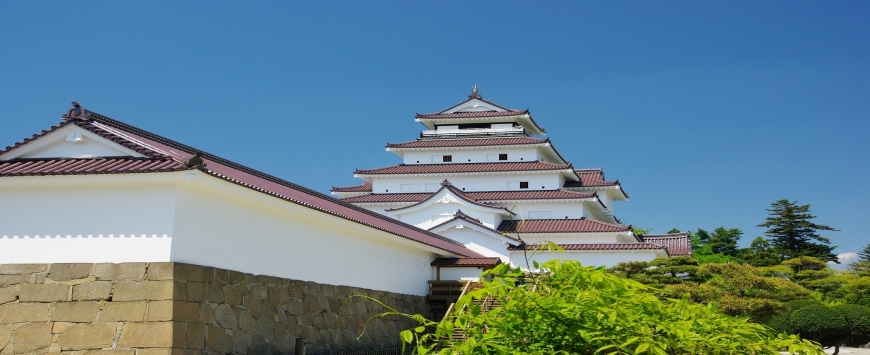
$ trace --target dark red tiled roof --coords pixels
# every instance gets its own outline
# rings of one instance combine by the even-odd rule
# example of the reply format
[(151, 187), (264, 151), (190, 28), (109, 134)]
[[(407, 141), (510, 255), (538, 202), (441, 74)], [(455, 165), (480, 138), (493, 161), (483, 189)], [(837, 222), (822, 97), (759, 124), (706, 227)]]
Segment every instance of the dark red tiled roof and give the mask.
[[(560, 199), (583, 199), (596, 197), (596, 193), (585, 193), (563, 190), (544, 190), (542, 191), (497, 191), (475, 192), (463, 192), (465, 196), (478, 202), (489, 201), (514, 200), (537, 200)], [(351, 203), (386, 203), (419, 202), (425, 200), (434, 193), (397, 193), (395, 194), (371, 194), (342, 198), (343, 201)]]
[(440, 119), (463, 118), (471, 118), (494, 117), (514, 116), (519, 115), (528, 114), (529, 110), (520, 111), (518, 110), (509, 110), (507, 111), (483, 111), (467, 112), (445, 113), (417, 114), (415, 118), (422, 119)]
[[(206, 164), (197, 168), (207, 174), (283, 200), (358, 223), (449, 252), (468, 257), (477, 257), (481, 255), (450, 239), (374, 212), (349, 204), (312, 190), (188, 146), (85, 109), (76, 104), (63, 118), (85, 128), (94, 128), (110, 133), (122, 141), (121, 145), (133, 144), (152, 151), (158, 155), (167, 154), (175, 162), (186, 162), (197, 153)], [(55, 175), (65, 173), (57, 167), (44, 175)], [(73, 161), (84, 162), (91, 159), (69, 159)], [(138, 168), (155, 168), (155, 166), (139, 166)], [(124, 163), (130, 159), (116, 162)]]
[(565, 183), (565, 187), (586, 187), (609, 186), (618, 185), (618, 181), (604, 181), (604, 172), (600, 169), (579, 169), (574, 172), (580, 179), (580, 181), (570, 181)]
[(372, 183), (367, 181), (360, 185), (347, 187), (333, 187), (332, 190), (334, 192), (372, 192)]
[(513, 137), (509, 138), (481, 138), (459, 139), (421, 139), (413, 141), (400, 143), (388, 143), (386, 148), (422, 148), (445, 147), (461, 147), (484, 146), (522, 145), (539, 144), (549, 143), (549, 139), (540, 139), (529, 137)]
[(607, 232), (619, 232), (632, 231), (631, 226), (627, 226), (617, 225), (589, 219), (584, 217), (580, 219), (558, 219), (536, 220), (504, 220), (496, 229), (501, 232), (506, 233), (584, 233)]
[(6, 161), (0, 161), (0, 176), (22, 176), (55, 175), (104, 174), (168, 172), (186, 170), (190, 169), (183, 164), (171, 159), (164, 160), (147, 158), (83, 158), (61, 159), (18, 159)]
[[(618, 250), (647, 250), (666, 249), (665, 247), (654, 243), (595, 243), (593, 244), (556, 244), (567, 251), (595, 251)], [(532, 244), (530, 245), (524, 245), (526, 250), (537, 250), (545, 246)], [(523, 250), (523, 246), (509, 246), (508, 250)]]
[(489, 257), (485, 258), (437, 258), (429, 265), (436, 266), (493, 266), (501, 264), (501, 259), (497, 257)]
[(558, 164), (536, 161), (532, 162), (490, 163), (458, 163), (436, 164), (413, 164), (409, 165), (403, 164), (381, 168), (365, 170), (356, 169), (355, 174), (362, 175), (403, 174), (423, 174), (456, 173), (493, 172), (522, 171), (539, 171), (571, 169), (571, 165)]
[(691, 239), (688, 232), (683, 233), (667, 234), (649, 234), (641, 235), (640, 237), (643, 241), (661, 245), (667, 248), (671, 256), (681, 256), (685, 255), (690, 256), (692, 255), (692, 248)]

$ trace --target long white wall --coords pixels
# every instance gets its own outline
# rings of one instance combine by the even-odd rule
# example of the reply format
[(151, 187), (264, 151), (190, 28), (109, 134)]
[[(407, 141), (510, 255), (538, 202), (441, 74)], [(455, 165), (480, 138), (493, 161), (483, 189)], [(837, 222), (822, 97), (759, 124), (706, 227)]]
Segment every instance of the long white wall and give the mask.
[[(564, 178), (557, 172), (541, 173), (496, 174), (478, 175), (432, 176), (379, 176), (372, 179), (373, 193), (425, 192), (434, 192), (441, 188), (440, 184), (445, 179), (449, 180), (455, 187), (468, 192), (475, 191), (534, 190), (553, 190), (561, 188), (564, 184)], [(529, 182), (529, 189), (518, 189), (518, 182)]]
[(584, 201), (567, 201), (565, 202), (528, 202), (506, 203), (498, 203), (492, 205), (504, 207), (519, 215), (513, 218), (520, 219), (520, 215), (526, 219), (578, 219), (587, 216)]
[(475, 232), (471, 226), (463, 226), (463, 228), (451, 228), (438, 233), (446, 237), (463, 243), (466, 247), (487, 257), (500, 257), (504, 263), (509, 261), (507, 249), (509, 245), (507, 243), (489, 236), (484, 235), (478, 232)]
[(175, 203), (175, 184), (179, 174), (120, 174), (112, 175), (45, 176), (39, 177), (0, 177), (0, 263), (145, 262), (169, 261)]
[[(530, 252), (528, 266), (532, 265), (531, 260), (536, 261), (539, 263), (555, 259), (574, 260), (578, 261), (587, 266), (600, 266), (611, 267), (621, 262), (636, 261), (650, 261), (656, 258), (657, 254), (653, 251), (641, 250), (636, 251), (567, 251), (563, 253), (537, 252), (534, 253)], [(512, 265), (521, 267), (527, 270), (527, 264), (522, 251), (512, 251), (510, 255)], [(657, 257), (663, 257), (666, 255), (662, 254)]]
[[(440, 149), (413, 151), (404, 151), (403, 156), (404, 164), (421, 164), (466, 163), (499, 162), (498, 154), (508, 154), (507, 159), (500, 162), (526, 162), (539, 160), (543, 159), (537, 147), (514, 147), (512, 148), (500, 148), (462, 149), (458, 148), (448, 149)], [(443, 162), (442, 156), (451, 155), (451, 162)]]
[(179, 185), (171, 260), (180, 262), (219, 267), (238, 271), (312, 281), (337, 285), (346, 285), (424, 296), (428, 292), (427, 280), (431, 272), (430, 262), (437, 256), (432, 250), (420, 250), (421, 244), (269, 196), (207, 176), (199, 176), (195, 182), (187, 181)]

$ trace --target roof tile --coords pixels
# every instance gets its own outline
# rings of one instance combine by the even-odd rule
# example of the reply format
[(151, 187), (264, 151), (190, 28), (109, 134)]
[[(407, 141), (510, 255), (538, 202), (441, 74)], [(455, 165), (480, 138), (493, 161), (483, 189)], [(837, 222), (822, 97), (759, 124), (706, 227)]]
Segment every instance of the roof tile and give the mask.
[(417, 114), (415, 118), (422, 119), (439, 119), (462, 118), (496, 117), (512, 116), (528, 114), (529, 110), (520, 111), (518, 110), (508, 110), (506, 111), (485, 111), (467, 112), (445, 113)]
[(381, 168), (364, 170), (356, 169), (355, 174), (362, 175), (407, 174), (459, 173), (490, 172), (525, 171), (539, 171), (571, 169), (570, 165), (548, 163), (546, 162), (535, 161), (533, 162), (489, 163), (418, 164), (402, 164)]
[(579, 219), (558, 219), (536, 220), (504, 220), (496, 229), (504, 233), (584, 233), (607, 232), (620, 232), (631, 231), (631, 227), (607, 223), (583, 217)]
[(388, 143), (386, 148), (424, 148), (447, 147), (461, 147), (484, 146), (522, 145), (539, 144), (549, 143), (549, 139), (540, 139), (529, 137), (513, 137), (509, 138), (481, 138), (459, 139), (419, 139), (414, 141), (399, 143)]
[(667, 248), (671, 256), (684, 256), (682, 255), (691, 256), (692, 254), (692, 248), (691, 239), (688, 232), (682, 232), (684, 233), (666, 234), (646, 234), (640, 236), (643, 241), (661, 245)]
[[(595, 243), (591, 244), (556, 244), (565, 250), (580, 251), (586, 250), (591, 251), (618, 250), (648, 250), (665, 249), (665, 247), (654, 243)], [(531, 244), (524, 245), (526, 250), (537, 250), (542, 247), (541, 245)], [(523, 250), (523, 246), (509, 246), (508, 250)]]

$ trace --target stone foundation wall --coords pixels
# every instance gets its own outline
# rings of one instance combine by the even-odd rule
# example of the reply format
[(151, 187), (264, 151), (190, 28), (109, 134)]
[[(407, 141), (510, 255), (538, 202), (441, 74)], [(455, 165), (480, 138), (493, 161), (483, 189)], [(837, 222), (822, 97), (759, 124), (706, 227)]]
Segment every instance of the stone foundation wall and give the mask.
[(380, 348), (398, 345), (398, 332), (417, 325), (413, 321), (396, 316), (371, 320), (362, 338), (357, 339), (367, 318), (384, 311), (384, 306), (357, 296), (345, 302), (348, 296), (358, 294), (369, 296), (405, 313), (430, 315), (425, 297), (248, 274), (222, 269), (177, 263), (100, 264), (0, 264), (0, 355), (36, 353), (127, 355), (192, 354), (293, 354), (296, 337), (306, 338), (310, 354), (353, 348)]

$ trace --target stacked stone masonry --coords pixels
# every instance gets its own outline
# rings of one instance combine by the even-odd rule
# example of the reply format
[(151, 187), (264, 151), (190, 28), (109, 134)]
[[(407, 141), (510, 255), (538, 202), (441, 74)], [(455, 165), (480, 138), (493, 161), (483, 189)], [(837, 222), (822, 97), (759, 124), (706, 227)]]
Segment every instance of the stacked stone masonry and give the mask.
[(386, 310), (382, 305), (363, 297), (348, 297), (352, 295), (366, 295), (404, 313), (430, 315), (425, 297), (249, 274), (210, 267), (168, 262), (164, 263), (78, 264), (0, 264), (0, 355), (40, 353), (119, 355), (246, 354), (293, 354), (297, 337), (306, 338), (308, 353), (320, 353), (362, 348), (382, 348), (399, 345), (398, 332), (414, 327), (416, 323), (403, 317), (374, 318), (365, 326), (367, 318)]

